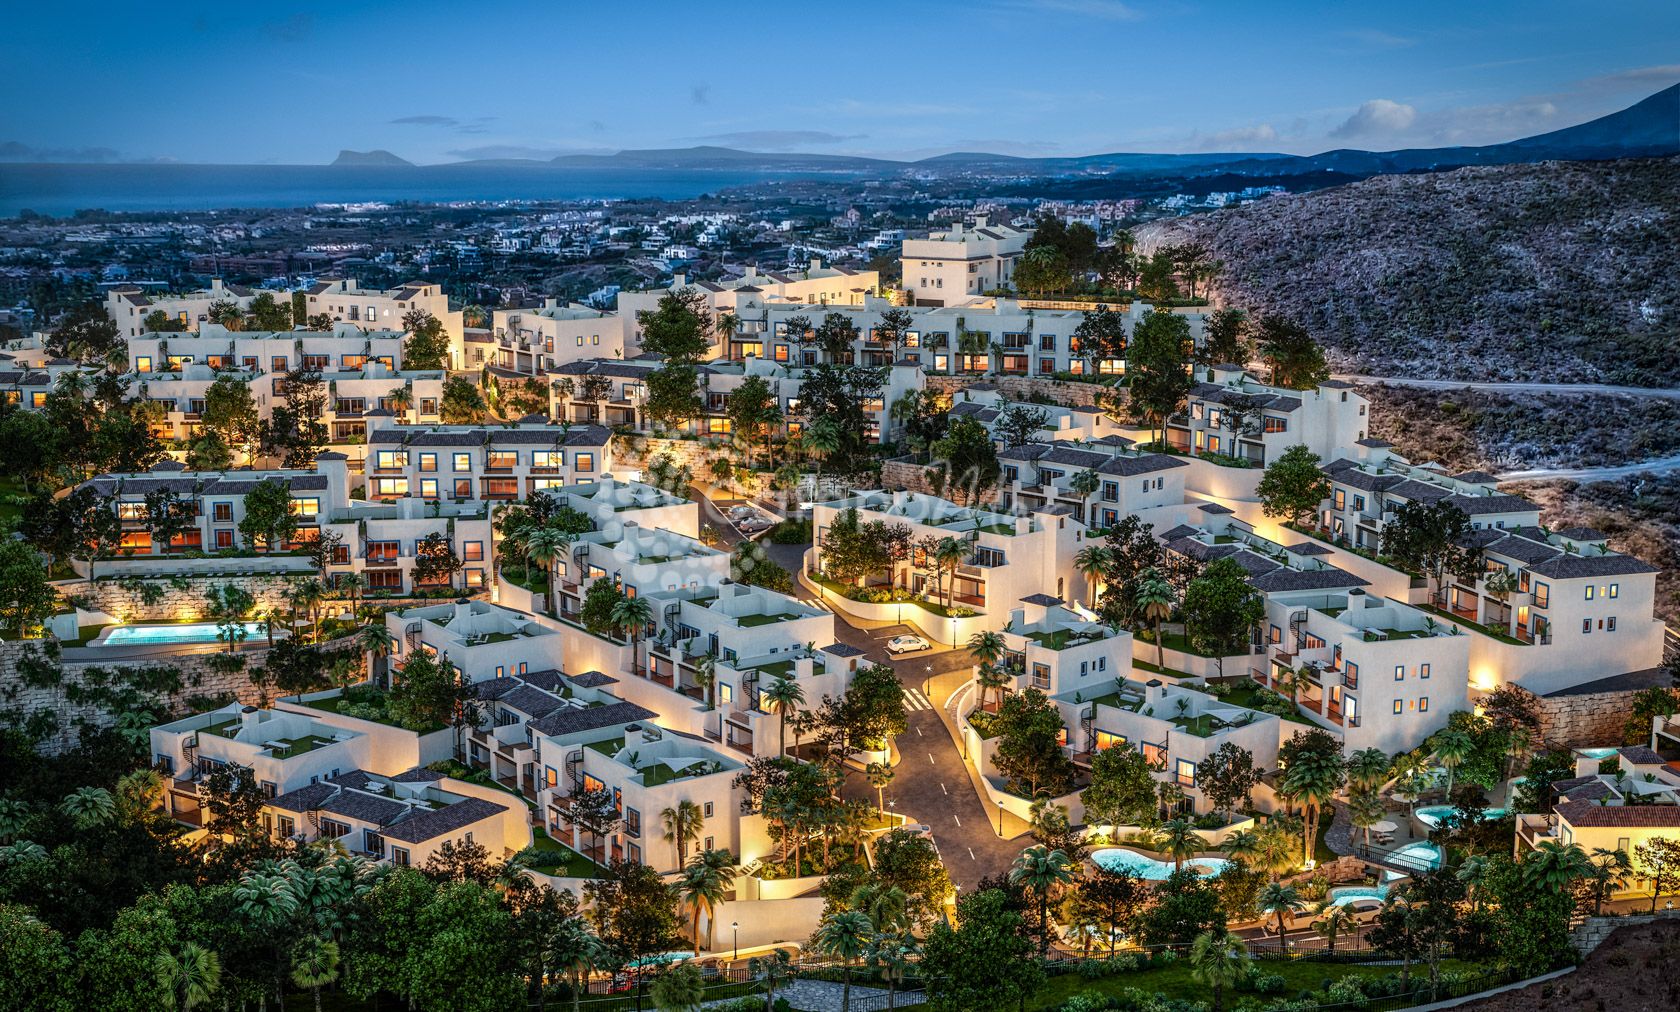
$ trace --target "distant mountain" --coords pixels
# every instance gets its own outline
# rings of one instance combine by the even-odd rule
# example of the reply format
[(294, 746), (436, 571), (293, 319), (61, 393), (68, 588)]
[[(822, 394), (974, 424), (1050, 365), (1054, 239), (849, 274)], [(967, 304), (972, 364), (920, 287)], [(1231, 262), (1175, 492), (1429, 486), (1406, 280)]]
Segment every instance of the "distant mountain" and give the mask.
[(401, 166), (413, 166), (413, 163), (386, 150), (380, 149), (368, 151), (359, 151), (344, 149), (330, 165), (337, 166), (378, 166), (382, 167)]
[(595, 169), (619, 167), (625, 168), (682, 170), (713, 169), (800, 171), (896, 172), (908, 163), (857, 156), (822, 154), (753, 152), (715, 146), (699, 146), (687, 148), (627, 150), (607, 155), (565, 155), (556, 157), (547, 163), (558, 167)]
[(1650, 386), (1680, 383), (1680, 271), (1680, 156), (1469, 167), (1440, 172), (1391, 175), (1143, 226), (1135, 232), (1141, 250), (1194, 240), (1206, 243), (1222, 266), (1215, 290), (1226, 304), (1287, 316), (1305, 325), (1327, 345), (1335, 365), (1359, 373), (1466, 380), (1581, 381)]

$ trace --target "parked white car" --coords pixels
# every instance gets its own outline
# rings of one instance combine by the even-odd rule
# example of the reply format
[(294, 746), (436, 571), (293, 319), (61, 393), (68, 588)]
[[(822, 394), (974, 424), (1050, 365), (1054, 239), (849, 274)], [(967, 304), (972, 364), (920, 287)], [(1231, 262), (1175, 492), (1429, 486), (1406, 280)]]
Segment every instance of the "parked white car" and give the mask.
[(926, 639), (918, 635), (907, 635), (894, 636), (887, 642), (886, 649), (889, 654), (899, 654), (920, 651), (930, 649), (931, 645)]
[[(1381, 912), (1384, 905), (1382, 900), (1374, 897), (1362, 897), (1350, 901), (1343, 905), (1348, 915), (1355, 924), (1366, 924), (1374, 921)], [(1324, 915), (1320, 914), (1313, 922), (1315, 925), (1324, 919)]]

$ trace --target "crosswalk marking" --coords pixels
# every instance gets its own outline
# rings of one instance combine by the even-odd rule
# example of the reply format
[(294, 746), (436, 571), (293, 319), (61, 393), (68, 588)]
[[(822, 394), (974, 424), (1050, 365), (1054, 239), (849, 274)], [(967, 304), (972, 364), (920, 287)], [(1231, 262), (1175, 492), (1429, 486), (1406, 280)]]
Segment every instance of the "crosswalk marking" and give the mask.
[(905, 688), (903, 692), (906, 709), (912, 711), (933, 710), (933, 706), (928, 698), (919, 690), (912, 688)]

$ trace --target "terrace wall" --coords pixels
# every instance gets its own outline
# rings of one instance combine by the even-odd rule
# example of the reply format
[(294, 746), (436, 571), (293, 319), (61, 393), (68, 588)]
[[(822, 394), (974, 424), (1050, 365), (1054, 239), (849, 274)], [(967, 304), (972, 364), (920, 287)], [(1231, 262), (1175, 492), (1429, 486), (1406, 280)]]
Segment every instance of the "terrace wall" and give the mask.
[[(86, 610), (103, 612), (126, 622), (192, 619), (203, 615), (209, 590), (226, 585), (240, 586), (256, 599), (256, 612), (286, 609), (286, 596), (290, 588), (285, 576), (277, 573), (170, 573), (165, 569), (156, 575), (101, 578), (63, 587), (64, 595), (84, 603)], [(160, 593), (161, 597), (149, 604), (145, 597)], [(243, 560), (249, 566), (254, 560)]]
[(1623, 726), (1632, 710), (1633, 699), (1640, 690), (1635, 687), (1613, 691), (1552, 696), (1528, 695), (1540, 720), (1539, 740), (1563, 747), (1595, 747), (1621, 743), (1623, 739)]
[(957, 400), (965, 389), (979, 382), (994, 385), (1001, 396), (1012, 401), (1029, 401), (1046, 398), (1053, 403), (1068, 407), (1078, 407), (1103, 403), (1101, 398), (1117, 398), (1118, 405), (1124, 405), (1129, 399), (1126, 389), (1101, 384), (1037, 377), (982, 375), (978, 376), (956, 375), (927, 375), (925, 379), (927, 389), (947, 393)]

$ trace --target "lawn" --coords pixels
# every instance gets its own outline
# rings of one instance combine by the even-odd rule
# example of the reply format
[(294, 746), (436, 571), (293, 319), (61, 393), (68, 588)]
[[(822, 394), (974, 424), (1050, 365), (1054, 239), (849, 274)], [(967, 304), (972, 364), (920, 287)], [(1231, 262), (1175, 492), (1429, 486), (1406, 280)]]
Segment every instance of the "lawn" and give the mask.
[(547, 594), (550, 588), (549, 574), (544, 570), (533, 568), (529, 573), (525, 572), (522, 566), (515, 566), (511, 563), (503, 566), (501, 570), (501, 577), (511, 584), (537, 594)]
[(782, 613), (769, 615), (748, 615), (737, 618), (738, 625), (747, 628), (771, 624), (784, 621), (793, 620), (799, 616), (789, 613)]
[(0, 523), (21, 519), (22, 511), (22, 505), (18, 502), (14, 502), (14, 498), (24, 497), (25, 493), (22, 483), (15, 477), (0, 478)]
[(537, 860), (530, 866), (533, 870), (558, 877), (583, 878), (596, 878), (600, 871), (599, 866), (574, 850), (548, 836), (545, 830), (539, 827), (533, 830), (533, 847), (537, 852)]
[[(1074, 973), (1051, 978), (1025, 1005), (1028, 1010), (1053, 1010), (1075, 995), (1090, 991), (1117, 997), (1129, 987), (1147, 994), (1161, 994), (1171, 1000), (1206, 1002), (1209, 997), (1208, 988), (1191, 978), (1191, 968), (1185, 959), (1167, 966), (1126, 972), (1095, 980), (1087, 980)], [(1380, 977), (1399, 972), (1396, 965), (1341, 964), (1294, 959), (1290, 960), (1261, 960), (1256, 962), (1262, 974), (1276, 974), (1285, 978), (1283, 992), (1259, 997), (1269, 1003), (1293, 997), (1301, 993), (1321, 989), (1328, 980), (1350, 975)], [(1478, 964), (1457, 960), (1446, 960), (1441, 969), (1468, 974), (1480, 973), (1485, 969)], [(1240, 994), (1227, 994), (1227, 1003), (1232, 1004), (1246, 996)], [(1427, 974), (1424, 970), (1422, 983), (1427, 984)]]
[(1462, 618), (1447, 611), (1431, 604), (1426, 604), (1421, 606), (1434, 615), (1444, 618), (1460, 626), (1493, 638), (1501, 642), (1514, 645), (1527, 646), (1532, 645), (1513, 637), (1504, 632), (1483, 625), (1474, 621)]
[[(1222, 702), (1252, 709), (1258, 709), (1255, 704), (1263, 687), (1249, 679), (1232, 683), (1223, 683), (1233, 686), (1230, 691), (1219, 697)], [(1298, 714), (1280, 715), (1282, 719), (1311, 726), (1312, 722)]]
[(454, 759), (446, 759), (427, 764), (427, 768), (452, 778), (483, 786), (487, 786), (510, 794), (517, 798), (533, 811), (537, 808), (536, 804), (519, 792), (499, 782), (486, 770), (468, 767)]

